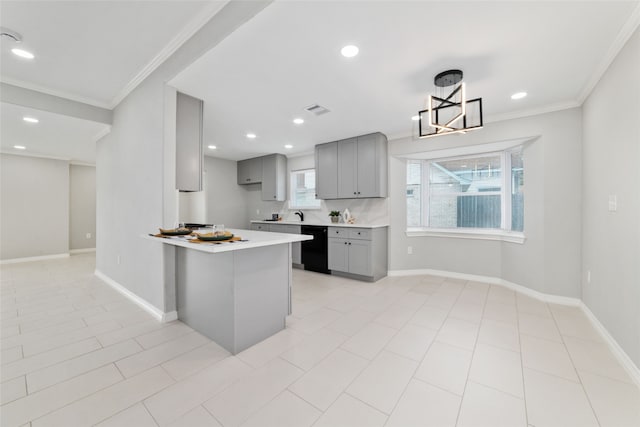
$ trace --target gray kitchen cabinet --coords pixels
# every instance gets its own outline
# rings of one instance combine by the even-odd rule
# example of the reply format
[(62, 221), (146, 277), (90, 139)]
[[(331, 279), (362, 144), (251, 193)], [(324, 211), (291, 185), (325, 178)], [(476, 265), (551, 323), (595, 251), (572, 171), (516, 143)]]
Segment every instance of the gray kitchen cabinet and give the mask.
[(338, 185), (337, 198), (358, 198), (358, 159), (357, 155), (358, 149), (358, 137), (338, 141), (338, 162), (337, 177)]
[(262, 182), (263, 170), (263, 165), (261, 157), (257, 157), (240, 161), (237, 162), (237, 183), (240, 185), (249, 184), (253, 184)]
[(387, 227), (381, 227), (372, 229), (364, 228), (346, 228), (328, 227), (328, 267), (333, 273), (364, 280), (375, 281), (387, 275)]
[(320, 144), (315, 146), (315, 165), (316, 187), (316, 199), (334, 199), (338, 198), (338, 142), (332, 142), (330, 143)]
[(203, 101), (185, 94), (177, 92), (176, 107), (176, 188), (180, 191), (202, 191), (203, 153), (202, 140), (203, 118)]
[(262, 200), (269, 201), (282, 201), (286, 200), (286, 188), (287, 160), (285, 156), (281, 154), (274, 154), (262, 157)]
[[(274, 232), (290, 234), (301, 234), (301, 226), (297, 225), (283, 224), (277, 224), (269, 224), (269, 231)], [(295, 242), (291, 244), (292, 250), (292, 263), (298, 265), (302, 265), (301, 256), (301, 242)]]
[(251, 229), (255, 231), (266, 231), (266, 232), (270, 231), (270, 228), (268, 224), (254, 223), (251, 224)]
[(316, 145), (316, 183), (317, 197), (321, 199), (342, 199), (365, 198), (388, 197), (388, 160), (387, 156), (388, 144), (386, 136), (381, 133), (374, 133), (329, 143)]
[(380, 133), (359, 136), (357, 143), (357, 198), (387, 197), (388, 194), (387, 181), (388, 170), (387, 137)]
[(349, 272), (348, 257), (348, 240), (341, 238), (334, 238), (328, 237), (328, 269), (335, 271)]

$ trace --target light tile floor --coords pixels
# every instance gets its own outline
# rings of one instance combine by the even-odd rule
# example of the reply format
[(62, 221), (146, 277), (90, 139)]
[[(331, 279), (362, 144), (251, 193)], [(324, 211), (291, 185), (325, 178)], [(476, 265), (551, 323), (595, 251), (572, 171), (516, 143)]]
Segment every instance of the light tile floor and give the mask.
[(547, 304), (498, 286), (432, 276), (388, 277), (374, 284), (294, 270), (293, 313), (287, 320), (287, 329), (235, 356), (180, 322), (161, 324), (94, 276), (95, 256), (88, 254), (57, 260), (1, 266), (1, 426), (98, 426), (109, 427), (184, 426), (265, 427), (448, 426), (527, 427), (640, 426), (640, 392), (585, 317), (575, 308)]

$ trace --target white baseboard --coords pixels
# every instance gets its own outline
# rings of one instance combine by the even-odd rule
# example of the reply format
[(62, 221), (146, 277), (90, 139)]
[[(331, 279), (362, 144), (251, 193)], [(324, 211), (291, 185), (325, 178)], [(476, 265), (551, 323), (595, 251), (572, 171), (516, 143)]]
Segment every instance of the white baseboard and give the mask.
[(116, 290), (146, 311), (148, 312), (161, 322), (169, 322), (177, 319), (177, 312), (175, 311), (165, 313), (134, 293), (100, 271), (96, 269), (94, 273), (97, 277)]
[(580, 308), (587, 317), (606, 343), (618, 361), (624, 368), (636, 384), (640, 387), (640, 370), (604, 326), (584, 303), (581, 299), (569, 297), (553, 295), (537, 291), (524, 286), (507, 281), (503, 279), (489, 276), (484, 276), (429, 269), (417, 269), (413, 270), (390, 270), (387, 275), (395, 277), (421, 275), (430, 275), (481, 282), (503, 286), (538, 300), (546, 302), (568, 306), (572, 306)]
[(39, 261), (46, 260), (66, 258), (69, 257), (69, 253), (63, 253), (61, 254), (57, 254), (40, 256), (9, 259), (4, 260), (0, 261), (0, 265), (10, 264)]
[(583, 301), (580, 301), (579, 306), (603, 338), (618, 361), (627, 372), (639, 388), (640, 386), (640, 370), (612, 336)]
[(96, 252), (96, 248), (95, 247), (93, 248), (77, 249), (73, 249), (68, 252), (71, 254), (76, 254), (87, 253)]

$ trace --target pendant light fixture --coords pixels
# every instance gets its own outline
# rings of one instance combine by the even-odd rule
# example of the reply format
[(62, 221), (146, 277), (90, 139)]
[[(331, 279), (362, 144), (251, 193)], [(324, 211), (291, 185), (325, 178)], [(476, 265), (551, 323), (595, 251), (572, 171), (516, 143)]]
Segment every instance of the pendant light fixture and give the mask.
[(437, 95), (429, 95), (426, 109), (419, 111), (419, 137), (424, 138), (455, 133), (463, 133), (482, 128), (483, 124), (482, 107), (482, 98), (467, 100), (465, 83), (463, 81), (463, 71), (454, 69), (441, 72), (434, 79)]

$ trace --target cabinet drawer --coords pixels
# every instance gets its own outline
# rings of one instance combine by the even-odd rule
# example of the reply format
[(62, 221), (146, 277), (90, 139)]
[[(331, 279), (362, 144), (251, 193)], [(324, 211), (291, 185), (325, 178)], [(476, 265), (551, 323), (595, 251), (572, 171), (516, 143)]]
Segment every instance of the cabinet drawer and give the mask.
[(257, 231), (270, 231), (270, 228), (268, 224), (257, 223), (253, 223), (252, 225), (251, 223), (251, 229)]
[(349, 236), (348, 230), (344, 228), (338, 227), (329, 227), (328, 230), (328, 237), (331, 238), (337, 238), (335, 237), (342, 238), (348, 238)]
[(348, 229), (349, 233), (349, 238), (353, 239), (370, 240), (371, 240), (371, 229), (357, 228), (351, 228), (353, 229)]

